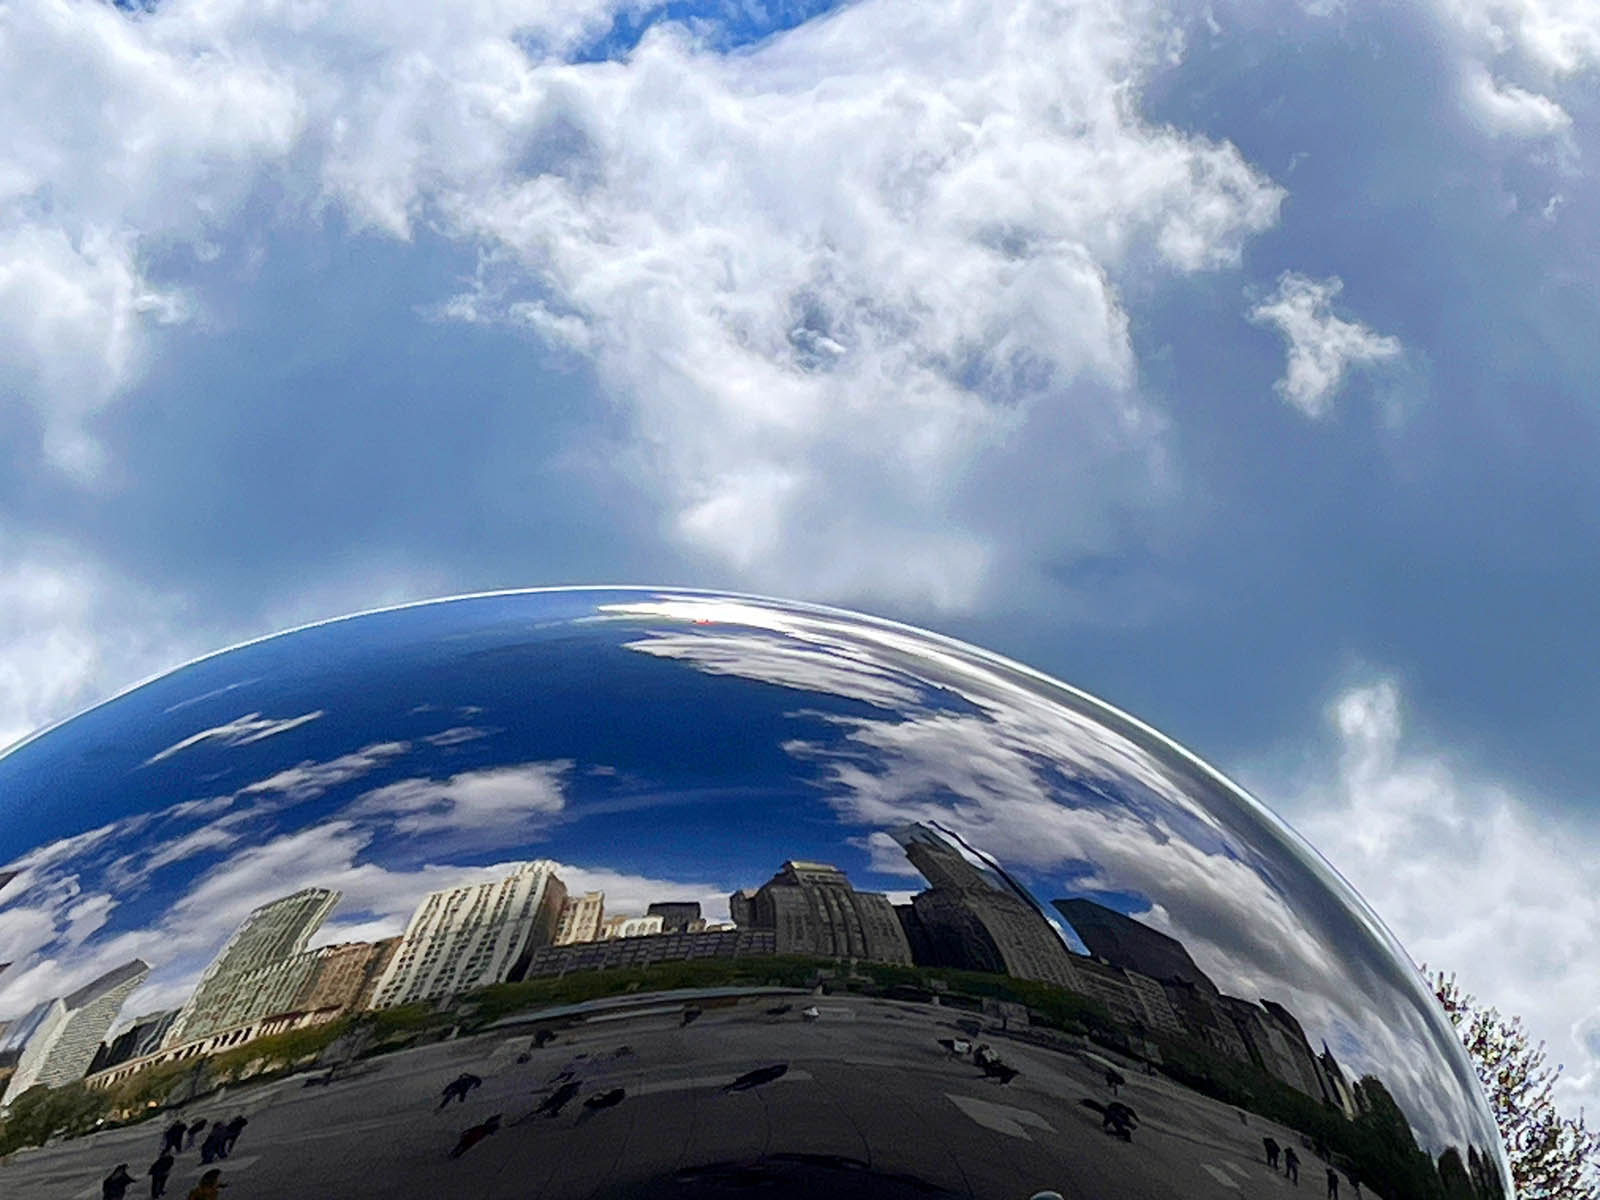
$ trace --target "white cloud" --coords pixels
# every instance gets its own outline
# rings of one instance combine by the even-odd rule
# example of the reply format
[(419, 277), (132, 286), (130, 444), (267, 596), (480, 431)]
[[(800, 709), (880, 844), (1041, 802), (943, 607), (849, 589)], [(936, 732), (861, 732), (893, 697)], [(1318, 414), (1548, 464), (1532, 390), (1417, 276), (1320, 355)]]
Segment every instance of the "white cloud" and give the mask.
[[(1435, 0), (1441, 13), (1461, 34), (1461, 100), (1466, 112), (1492, 134), (1541, 139), (1564, 134), (1571, 125), (1570, 115), (1552, 95), (1569, 80), (1600, 67), (1600, 7), (1588, 0)], [(1507, 74), (1520, 75), (1520, 83), (1507, 80)]]
[(1276, 783), (1297, 826), (1369, 901), (1420, 963), (1456, 972), (1465, 988), (1508, 1013), (1519, 1014), (1567, 1068), (1558, 1096), (1565, 1106), (1600, 1111), (1600, 1046), (1594, 1038), (1600, 1006), (1600, 829), (1535, 807), (1501, 783), (1406, 737), (1399, 686), (1390, 678), (1342, 691), (1328, 709), (1338, 741), (1337, 760), (1319, 763), (1316, 775)]
[[(858, 625), (839, 674), (850, 682), (860, 667), (898, 666), (922, 698), (881, 716), (807, 716), (833, 725), (834, 735), (797, 738), (784, 745), (789, 754), (815, 764), (826, 800), (872, 856), (874, 870), (889, 867), (894, 856), (883, 833), (908, 821), (936, 822), (1051, 890), (1144, 896), (1153, 907), (1139, 918), (1178, 937), (1217, 984), (1234, 995), (1277, 999), (1298, 1015), (1312, 1036), (1338, 1045), (1341, 1061), (1354, 1072), (1377, 1071), (1430, 1141), (1461, 1139), (1460, 1110), (1438, 1104), (1455, 1086), (1437, 1073), (1448, 1061), (1418, 1047), (1449, 1045), (1452, 1036), (1416, 977), (1390, 958), (1387, 939), (1374, 925), (1354, 932), (1331, 914), (1322, 889), (1338, 884), (1243, 796), (1177, 753), (1101, 717), (1094, 703), (998, 659), (885, 624)], [(785, 651), (801, 678), (815, 678), (818, 650), (841, 638), (836, 616), (823, 612), (772, 613), (758, 604), (709, 601), (697, 613), (717, 625), (716, 673), (742, 674), (738, 643), (749, 643), (749, 678), (781, 679)], [(695, 616), (694, 602), (684, 600), (679, 615)]]
[(225, 849), (237, 843), (242, 835), (238, 827), (240, 814), (230, 814), (211, 823), (160, 843), (139, 854), (124, 856), (107, 866), (107, 880), (120, 892), (136, 887), (162, 868), (207, 852)]
[(574, 765), (569, 759), (490, 768), (457, 774), (445, 780), (414, 778), (399, 781), (366, 793), (346, 810), (351, 816), (391, 816), (395, 832), (410, 834), (444, 830), (458, 833), (530, 831), (547, 825), (560, 816), (565, 807), (564, 780)]
[(1287, 363), (1285, 375), (1274, 386), (1279, 395), (1310, 418), (1327, 415), (1349, 369), (1393, 360), (1401, 355), (1401, 345), (1397, 338), (1379, 335), (1362, 323), (1343, 320), (1331, 311), (1331, 303), (1343, 288), (1337, 276), (1318, 281), (1292, 271), (1281, 274), (1276, 291), (1249, 311), (1250, 321), (1275, 328), (1286, 341)]
[[(910, 11), (890, 0), (865, 0), (738, 54), (720, 54), (659, 28), (624, 62), (566, 65), (565, 53), (612, 22), (606, 0), (467, 0), (443, 19), (366, 5), (172, 4), (131, 19), (111, 8), (47, 0), (17, 15), (0, 55), (0, 72), (29, 82), (1, 101), (0, 244), (57, 299), (45, 307), (0, 304), (0, 330), (37, 378), (27, 391), (60, 458), (94, 469), (93, 415), (136, 378), (150, 322), (185, 315), (149, 263), (183, 249), (199, 264), (260, 231), (245, 202), (270, 183), (278, 222), (312, 221), (336, 205), (358, 226), (407, 239), (419, 225), (479, 247), (484, 268), (472, 293), (438, 304), (440, 315), (506, 321), (591, 362), (628, 430), (614, 458), (652, 490), (666, 531), (681, 546), (772, 590), (884, 595), (938, 607), (970, 607), (1008, 566), (995, 546), (1018, 534), (1059, 559), (1100, 547), (1125, 511), (1149, 506), (1168, 474), (1165, 422), (1139, 398), (1117, 277), (1232, 267), (1245, 240), (1274, 223), (1282, 194), (1233, 148), (1139, 120), (1141, 78), (1172, 44), (1159, 11), (1102, 0), (1031, 0), (1006, 8), (959, 0)], [(1049, 528), (992, 511), (986, 490), (1047, 455)]]
[(0, 76), (13, 81), (0, 98), (0, 125), (9, 131), (0, 158), (0, 359), (8, 363), (6, 392), (39, 412), (46, 451), (55, 463), (83, 481), (98, 476), (103, 459), (88, 420), (140, 374), (150, 328), (189, 316), (185, 299), (147, 277), (145, 247), (198, 238), (243, 197), (262, 158), (284, 153), (297, 133), (300, 99), (262, 63), (260, 50), (213, 37), (221, 6), (186, 6), (183, 17), (133, 20), (113, 6), (43, 0), (8, 11), (0, 52)]
[(456, 726), (425, 736), (422, 740), (436, 747), (445, 748), (481, 739), (497, 731), (473, 726)]
[(1547, 97), (1495, 78), (1484, 67), (1473, 65), (1466, 70), (1463, 83), (1464, 95), (1470, 112), (1488, 132), (1516, 137), (1546, 137), (1563, 133), (1571, 126), (1571, 118), (1559, 104)]
[(1487, 48), (1498, 54), (1514, 53), (1525, 58), (1532, 65), (1554, 76), (1569, 76), (1600, 64), (1600, 12), (1590, 0), (1440, 0), (1440, 7)]
[[(1281, 194), (1228, 147), (1143, 125), (1132, 112), (1140, 75), (1164, 43), (1150, 13), (1102, 3), (922, 6), (867, 2), (812, 23), (742, 56), (709, 55), (674, 34), (650, 35), (623, 68), (551, 68), (534, 73), (519, 96), (521, 133), (539, 170), (475, 194), (445, 191), (439, 203), (451, 225), (496, 247), (535, 282), (539, 323), (591, 354), (609, 389), (629, 405), (640, 444), (628, 464), (657, 489), (669, 532), (683, 547), (733, 567), (755, 587), (837, 595), (868, 591), (916, 604), (971, 606), (1000, 569), (980, 506), (960, 490), (1047, 441), (1055, 455), (1056, 537), (1071, 552), (1092, 541), (1107, 510), (1149, 488), (1162, 469), (1163, 422), (1134, 395), (1132, 357), (1114, 275), (1132, 260), (1180, 273), (1234, 264), (1243, 240), (1273, 222)], [(461, 303), (478, 318), (518, 290), (495, 272)]]
[(278, 718), (263, 717), (259, 712), (247, 714), (226, 723), (199, 731), (169, 746), (146, 759), (144, 765), (149, 765), (166, 759), (195, 746), (210, 742), (216, 742), (229, 747), (247, 745), (284, 733), (324, 716), (322, 709), (292, 717)]
[[(746, 629), (691, 633), (655, 632), (623, 645), (630, 650), (690, 663), (707, 674), (728, 674), (804, 691), (819, 691), (853, 698), (888, 709), (920, 698), (914, 683), (880, 664), (860, 660), (842, 643), (830, 644), (825, 640), (809, 645), (778, 637), (762, 637)], [(639, 605), (635, 611), (647, 611), (656, 606)]]
[(170, 323), (182, 319), (185, 309), (180, 297), (154, 289), (141, 278), (129, 238), (92, 230), (73, 240), (63, 230), (33, 226), (7, 229), (0, 223), (0, 364), (0, 377), (10, 395), (33, 402), (42, 411), (44, 452), (53, 464), (84, 482), (96, 480), (103, 467), (102, 450), (85, 430), (85, 419), (109, 402), (134, 376), (139, 366), (141, 326), (146, 322)]
[(352, 752), (324, 761), (307, 760), (239, 789), (237, 795), (241, 797), (269, 796), (296, 803), (321, 796), (331, 789), (366, 775), (409, 751), (410, 743), (400, 741), (373, 743)]
[(115, 577), (64, 547), (0, 536), (0, 750), (44, 725), (103, 697), (115, 687), (191, 657), (203, 631), (181, 625), (182, 606), (170, 598), (155, 596), (128, 581)]

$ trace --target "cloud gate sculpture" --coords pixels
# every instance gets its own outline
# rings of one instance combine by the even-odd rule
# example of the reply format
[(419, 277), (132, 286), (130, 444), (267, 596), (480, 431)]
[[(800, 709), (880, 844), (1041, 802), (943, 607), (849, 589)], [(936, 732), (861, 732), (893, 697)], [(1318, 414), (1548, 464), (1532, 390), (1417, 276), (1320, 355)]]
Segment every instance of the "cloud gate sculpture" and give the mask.
[(998, 657), (906, 627), (827, 609), (700, 592), (590, 588), (488, 595), (387, 610), (311, 626), (194, 661), (18, 744), (0, 762), (0, 1193), (16, 1199), (139, 1196), (477, 1198), (860, 1197), (1251, 1197), (1510, 1198), (1504, 1154), (1468, 1061), (1416, 971), (1365, 905), (1274, 816), (1178, 746), (1095, 699)]

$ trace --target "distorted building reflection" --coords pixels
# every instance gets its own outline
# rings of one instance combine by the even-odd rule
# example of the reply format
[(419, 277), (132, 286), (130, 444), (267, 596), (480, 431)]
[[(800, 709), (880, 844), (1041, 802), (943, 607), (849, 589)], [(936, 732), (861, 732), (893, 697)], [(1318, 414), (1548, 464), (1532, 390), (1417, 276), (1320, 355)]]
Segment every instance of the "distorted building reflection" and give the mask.
[(855, 891), (845, 874), (830, 864), (800, 860), (787, 861), (773, 878), (756, 890), (749, 904), (748, 926), (775, 932), (777, 953), (911, 965), (911, 949), (891, 904), (885, 894)]
[(526, 863), (498, 881), (448, 888), (430, 893), (417, 908), (375, 988), (374, 1007), (390, 1007), (455, 995), (518, 975), (535, 949), (554, 940), (567, 889), (554, 874), (555, 864), (544, 860)]
[(906, 855), (931, 886), (914, 896), (909, 906), (901, 906), (900, 917), (912, 939), (925, 950), (924, 964), (999, 973), (1080, 990), (1066, 946), (1032, 901), (994, 869), (976, 866), (964, 857), (953, 841), (924, 824), (913, 824), (891, 831)]
[[(1281, 1163), (1379, 1200), (1505, 1200), (1504, 1158), (1465, 1056), (1414, 970), (1262, 810), (1152, 734), (1096, 702), (972, 650), (845, 614), (725, 597), (619, 591), (485, 597), (315, 627), (195, 663), (0, 757), (0, 789), (31, 822), (0, 834), (0, 1193), (92, 1197), (123, 1163), (141, 1181), (159, 1140), (178, 1195), (213, 1168), (238, 1197), (680, 1199), (703, 1196), (1025, 1199), (1033, 1194), (1269, 1200), (1297, 1184)], [(211, 1128), (242, 1130), (238, 1155)]]
[(53, 1000), (28, 1017), (28, 1027), (21, 1042), (19, 1056), (0, 1103), (7, 1103), (36, 1085), (52, 1088), (81, 1079), (91, 1064), (103, 1038), (119, 1014), (124, 1001), (148, 975), (150, 966), (137, 958), (119, 966), (64, 997)]

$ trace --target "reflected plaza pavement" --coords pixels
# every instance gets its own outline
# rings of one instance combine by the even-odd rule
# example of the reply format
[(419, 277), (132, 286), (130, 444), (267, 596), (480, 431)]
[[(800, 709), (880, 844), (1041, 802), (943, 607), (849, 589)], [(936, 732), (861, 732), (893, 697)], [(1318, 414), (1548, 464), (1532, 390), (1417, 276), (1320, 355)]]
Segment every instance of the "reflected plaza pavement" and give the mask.
[(593, 588), (499, 594), (404, 607), (314, 625), (192, 662), (29, 739), (0, 759), (0, 1195), (19, 1198), (248, 1197), (983, 1197), (1286, 1197), (1484, 1200), (1511, 1196), (1504, 1156), (1469, 1063), (1418, 973), (1372, 912), (1269, 810), (1152, 729), (1081, 692), (972, 647), (856, 614), (732, 595)]

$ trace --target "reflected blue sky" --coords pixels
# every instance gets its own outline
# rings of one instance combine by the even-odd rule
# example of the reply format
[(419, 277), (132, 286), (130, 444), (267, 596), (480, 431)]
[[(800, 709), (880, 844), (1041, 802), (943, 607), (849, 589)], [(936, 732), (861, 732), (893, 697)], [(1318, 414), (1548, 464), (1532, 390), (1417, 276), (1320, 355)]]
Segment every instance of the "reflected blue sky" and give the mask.
[(1051, 899), (1084, 895), (1177, 937), (1224, 992), (1281, 1001), (1356, 1074), (1378, 1073), (1433, 1142), (1477, 1140), (1464, 1060), (1420, 980), (1354, 897), (1282, 825), (1173, 745), (1093, 700), (967, 647), (842, 613), (713, 595), (587, 591), (488, 596), (381, 612), (307, 628), (198, 661), (37, 737), (0, 759), (0, 861), (19, 871), (0, 908), (0, 955), (17, 963), (0, 982), (0, 1018), (13, 1017), (118, 961), (139, 955), (155, 968), (128, 1011), (176, 1003), (246, 912), (303, 886), (334, 886), (344, 894), (319, 941), (398, 934), (421, 894), (528, 858), (553, 858), (570, 890), (605, 889), (608, 911), (641, 911), (652, 899), (698, 899), (709, 917), (726, 918), (728, 892), (762, 884), (789, 858), (833, 862), (860, 888), (903, 898), (923, 885), (890, 834), (909, 821), (944, 829), (1000, 865), (1048, 914)]

